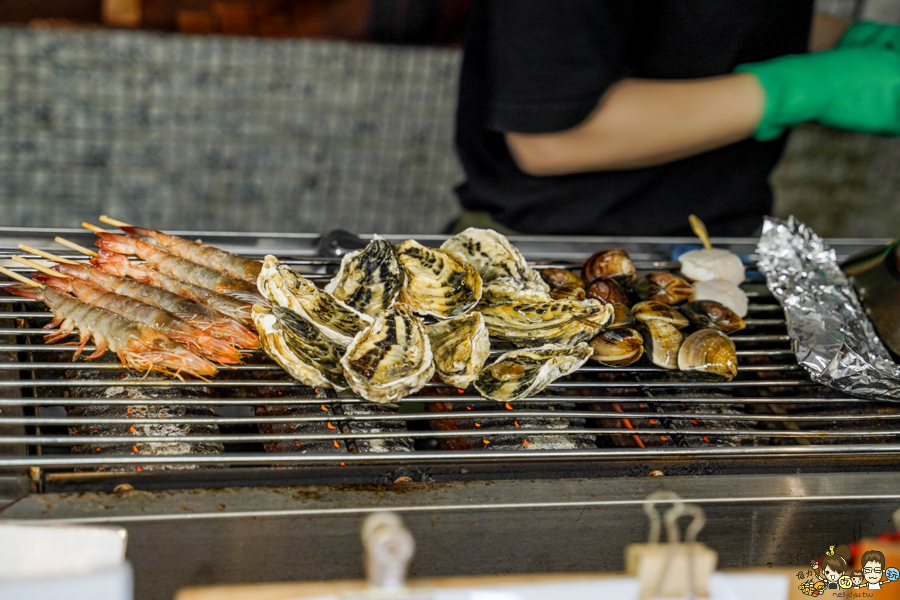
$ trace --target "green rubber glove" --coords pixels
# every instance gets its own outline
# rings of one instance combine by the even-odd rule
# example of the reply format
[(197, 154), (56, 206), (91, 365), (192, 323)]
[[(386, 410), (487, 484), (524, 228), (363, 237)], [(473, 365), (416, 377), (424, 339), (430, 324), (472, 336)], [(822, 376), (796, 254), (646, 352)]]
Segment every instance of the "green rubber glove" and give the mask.
[(877, 49), (878, 48), (896, 51), (900, 51), (900, 26), (863, 21), (853, 24), (845, 33), (838, 44), (837, 48), (846, 48), (861, 47)]
[(860, 132), (893, 136), (900, 135), (900, 53), (881, 49), (859, 48), (845, 48), (812, 54), (789, 55), (762, 62), (739, 65), (734, 71), (753, 73), (765, 91), (765, 104), (762, 118), (754, 135), (756, 140), (765, 141), (779, 137), (786, 129), (805, 122), (813, 121), (827, 126)]

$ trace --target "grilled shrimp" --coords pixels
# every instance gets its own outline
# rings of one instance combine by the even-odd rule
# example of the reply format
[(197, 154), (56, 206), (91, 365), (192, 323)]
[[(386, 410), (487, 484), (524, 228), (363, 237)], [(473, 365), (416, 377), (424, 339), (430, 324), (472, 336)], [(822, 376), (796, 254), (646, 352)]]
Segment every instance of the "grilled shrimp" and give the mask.
[(268, 304), (255, 285), (176, 256), (140, 240), (110, 233), (98, 233), (97, 247), (124, 255), (136, 255), (161, 273), (192, 284), (237, 298), (250, 303)]
[(242, 348), (258, 348), (258, 339), (255, 334), (232, 318), (209, 308), (203, 304), (151, 285), (108, 273), (102, 269), (85, 265), (76, 265), (60, 264), (54, 268), (64, 274), (90, 282), (107, 291), (134, 299), (171, 313), (180, 319), (189, 323), (206, 334)]
[(92, 259), (91, 263), (105, 272), (122, 277), (128, 276), (139, 282), (157, 287), (202, 304), (213, 310), (229, 316), (244, 325), (252, 325), (252, 304), (188, 283), (183, 282), (142, 265), (135, 265), (126, 256), (101, 249), (98, 258)]
[(130, 236), (136, 238), (165, 250), (179, 257), (251, 283), (256, 284), (262, 265), (259, 261), (248, 259), (215, 247), (150, 229), (128, 226), (119, 227)]
[(144, 324), (164, 334), (194, 352), (223, 364), (234, 364), (240, 362), (240, 352), (226, 342), (210, 336), (195, 327), (166, 311), (128, 297), (109, 292), (89, 282), (78, 279), (66, 279), (44, 275), (38, 275), (33, 278), (62, 292), (68, 292), (83, 302), (107, 310), (127, 319)]
[(78, 357), (92, 336), (97, 348), (87, 359), (99, 358), (109, 349), (116, 353), (124, 366), (140, 371), (154, 370), (176, 376), (185, 373), (199, 377), (213, 375), (218, 371), (213, 364), (182, 347), (163, 334), (158, 332), (143, 324), (130, 321), (114, 313), (82, 302), (66, 294), (49, 287), (39, 288), (17, 285), (6, 287), (9, 292), (19, 296), (43, 301), (54, 315), (52, 322), (46, 325), (45, 330), (59, 325), (59, 330), (46, 336), (46, 342), (51, 343), (61, 340), (78, 329), (80, 335), (79, 346), (73, 357), (73, 362)]

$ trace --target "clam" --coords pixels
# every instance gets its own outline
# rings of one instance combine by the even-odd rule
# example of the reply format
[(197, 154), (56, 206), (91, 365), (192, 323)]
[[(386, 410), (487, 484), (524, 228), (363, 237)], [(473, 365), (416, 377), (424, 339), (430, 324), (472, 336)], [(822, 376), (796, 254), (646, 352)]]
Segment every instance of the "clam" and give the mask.
[(638, 330), (643, 338), (646, 353), (652, 363), (665, 369), (674, 370), (678, 368), (678, 354), (684, 340), (682, 333), (675, 326), (660, 320), (651, 320), (642, 324)]
[(585, 289), (582, 287), (566, 284), (568, 285), (562, 285), (551, 290), (550, 294), (550, 298), (554, 299), (581, 300), (585, 300), (586, 296)]
[(352, 308), (373, 317), (382, 311), (391, 307), (396, 300), (404, 284), (405, 274), (392, 245), (381, 237), (374, 235), (371, 242), (363, 249), (349, 253), (343, 258), (338, 272), (324, 290)]
[(692, 285), (680, 277), (668, 272), (652, 272), (635, 279), (631, 286), (632, 291), (642, 300), (653, 300), (673, 305), (689, 300), (695, 291)]
[(549, 286), (544, 282), (539, 274), (529, 266), (519, 250), (514, 247), (505, 236), (491, 229), (468, 228), (443, 243), (440, 249), (454, 251), (473, 265), (485, 284), (499, 277), (510, 277), (521, 285), (523, 289), (533, 289), (549, 293)]
[(502, 402), (514, 401), (540, 392), (556, 379), (574, 372), (586, 362), (593, 352), (587, 343), (580, 343), (574, 346), (550, 344), (534, 348), (516, 350), (503, 354), (492, 364), (484, 368), (475, 380), (474, 386), (483, 396)]
[(585, 282), (571, 271), (566, 269), (547, 268), (538, 271), (545, 282), (550, 286), (551, 290), (565, 285), (583, 288), (585, 287)]
[(482, 368), (490, 353), (489, 335), (481, 313), (474, 311), (461, 316), (429, 325), (425, 329), (431, 343), (436, 371), (442, 382), (464, 390), (475, 378)]
[(731, 381), (737, 374), (738, 370), (735, 343), (722, 332), (712, 329), (700, 329), (689, 336), (684, 341), (678, 353), (677, 362), (680, 370), (694, 377), (711, 381)]
[(617, 303), (613, 303), (614, 315), (608, 326), (609, 328), (624, 327), (629, 327), (635, 324), (635, 320), (631, 310), (628, 306)]
[(612, 279), (608, 278), (597, 278), (588, 285), (586, 292), (587, 297), (597, 300), (603, 303), (616, 303), (628, 306), (630, 303), (627, 292), (619, 283)]
[(742, 330), (746, 327), (745, 323), (735, 312), (716, 301), (710, 300), (697, 300), (680, 306), (679, 310), (685, 315), (692, 324), (699, 328), (708, 328), (715, 329), (727, 334)]
[(657, 301), (648, 300), (640, 302), (634, 305), (631, 310), (635, 320), (642, 323), (652, 320), (661, 320), (670, 324), (679, 329), (686, 328), (690, 323), (687, 317), (674, 307)]
[(644, 353), (643, 338), (639, 332), (633, 329), (625, 327), (606, 329), (588, 343), (593, 351), (591, 359), (606, 365), (615, 366), (627, 366), (639, 360)]
[(496, 304), (480, 304), (477, 308), (483, 315), (490, 334), (501, 339), (510, 341), (519, 346), (537, 346), (549, 343), (572, 345), (588, 341), (603, 330), (614, 314), (612, 305), (604, 305), (592, 300), (579, 301), (563, 300), (553, 300), (548, 302), (538, 303), (521, 303), (515, 302)]
[(439, 319), (446, 319), (463, 314), (475, 306), (482, 296), (482, 281), (474, 267), (459, 255), (451, 251), (428, 248), (411, 239), (401, 243), (396, 249), (398, 258), (406, 273), (406, 280), (398, 299), (412, 308), (418, 314), (432, 316)]
[(635, 274), (635, 267), (629, 256), (624, 250), (617, 248), (611, 248), (594, 253), (584, 264), (582, 270), (582, 279), (589, 283), (599, 278), (609, 278), (614, 279), (625, 285), (632, 280)]

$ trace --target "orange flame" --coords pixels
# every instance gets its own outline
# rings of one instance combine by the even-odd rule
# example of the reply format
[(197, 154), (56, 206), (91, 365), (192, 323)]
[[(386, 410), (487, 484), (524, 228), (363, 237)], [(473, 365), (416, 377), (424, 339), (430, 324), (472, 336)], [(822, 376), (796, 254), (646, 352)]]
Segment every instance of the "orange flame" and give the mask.
[(328, 421), (327, 426), (330, 429), (335, 429), (335, 427), (329, 422)]
[(513, 410), (513, 408), (508, 402), (505, 404), (505, 408), (509, 410)]
[(339, 443), (335, 440), (333, 442), (335, 448), (340, 448), (340, 447)]
[(137, 449), (136, 445), (133, 445), (133, 451), (136, 453), (138, 453), (138, 449)]

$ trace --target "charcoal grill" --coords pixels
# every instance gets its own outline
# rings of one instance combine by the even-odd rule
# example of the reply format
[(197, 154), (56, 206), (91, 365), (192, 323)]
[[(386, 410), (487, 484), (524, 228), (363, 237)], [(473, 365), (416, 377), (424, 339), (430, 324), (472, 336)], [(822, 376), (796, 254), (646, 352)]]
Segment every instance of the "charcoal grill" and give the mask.
[[(630, 516), (646, 493), (665, 487), (721, 506), (720, 518), (729, 522), (742, 514), (755, 523), (752, 531), (723, 537), (719, 549), (725, 564), (804, 563), (808, 530), (791, 544), (747, 553), (748, 538), (777, 525), (788, 530), (803, 511), (853, 536), (874, 526), (824, 516), (823, 501), (863, 503), (864, 511), (889, 513), (900, 504), (900, 482), (894, 473), (900, 451), (900, 405), (853, 399), (812, 383), (793, 357), (782, 311), (758, 278), (743, 285), (751, 300), (746, 329), (731, 336), (738, 348), (739, 374), (731, 383), (694, 381), (643, 362), (622, 369), (591, 363), (536, 396), (509, 405), (437, 383), (387, 409), (350, 395), (300, 387), (260, 352), (247, 352), (247, 362), (208, 382), (126, 376), (117, 363), (68, 362), (74, 347), (43, 344), (41, 327), (51, 316), (40, 303), (0, 294), (0, 439), (1, 492), (15, 503), (0, 517), (115, 522), (146, 532), (145, 563), (170, 569), (163, 578), (170, 587), (196, 582), (347, 576), (357, 568), (353, 551), (342, 562), (288, 569), (284, 558), (252, 567), (223, 550), (202, 564), (233, 564), (226, 574), (186, 568), (196, 556), (185, 548), (182, 561), (163, 559), (172, 551), (153, 524), (189, 521), (175, 537), (188, 549), (187, 534), (209, 541), (215, 535), (197, 524), (205, 519), (264, 520), (258, 531), (240, 533), (256, 549), (287, 543), (275, 524), (320, 515), (346, 538), (365, 509), (389, 508), (442, 514), (441, 539), (465, 540), (458, 528), (470, 513), (504, 515), (484, 525), (484, 533), (523, 526), (510, 507), (549, 517), (536, 536), (539, 552), (568, 557), (565, 541), (584, 534), (576, 526), (565, 539), (557, 508), (578, 507), (622, 513), (623, 522), (608, 527), (617, 547), (642, 535), (643, 518)], [(536, 267), (576, 268), (597, 249), (616, 246), (628, 250), (640, 271), (672, 269), (671, 248), (695, 240), (646, 238), (558, 238), (522, 236), (511, 240)], [(174, 232), (257, 258), (271, 252), (313, 280), (329, 280), (340, 259), (316, 257), (316, 235)], [(93, 238), (81, 230), (0, 229), (0, 260), (10, 259), (20, 241), (71, 258), (81, 258), (50, 242), (56, 234), (88, 246)], [(483, 549), (441, 555), (419, 575), (443, 575), (461, 572), (522, 572), (522, 564), (487, 569), (482, 557), (494, 547), (486, 538)], [(585, 555), (582, 548), (563, 561), (524, 568), (534, 570), (620, 568), (620, 552)], [(842, 258), (883, 241), (840, 239), (833, 244)], [(753, 254), (754, 240), (722, 239), (714, 242), (744, 254)], [(285, 489), (294, 490), (304, 507), (285, 505)], [(438, 245), (443, 236), (415, 236), (421, 243)], [(768, 509), (776, 521), (759, 524)], [(408, 236), (384, 236), (397, 243)]]

